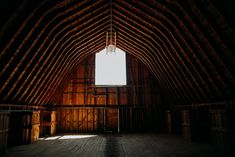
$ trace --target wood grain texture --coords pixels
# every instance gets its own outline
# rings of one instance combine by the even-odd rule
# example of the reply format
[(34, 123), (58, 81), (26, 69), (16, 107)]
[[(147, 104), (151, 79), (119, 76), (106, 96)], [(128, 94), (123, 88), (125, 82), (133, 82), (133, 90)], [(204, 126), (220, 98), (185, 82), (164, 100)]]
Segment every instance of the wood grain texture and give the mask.
[(27, 157), (31, 156), (40, 157), (54, 156), (61, 157), (73, 157), (77, 156), (86, 157), (145, 157), (172, 157), (170, 156), (179, 157), (185, 156), (190, 157), (208, 157), (212, 156), (215, 157), (226, 156), (223, 151), (216, 148), (208, 144), (189, 143), (189, 142), (180, 138), (170, 135), (146, 134), (101, 134), (94, 137), (83, 138), (77, 139), (59, 139), (67, 136), (66, 135), (62, 135), (58, 137), (54, 140), (45, 140), (39, 141), (35, 144), (14, 147), (8, 150), (4, 157), (8, 157), (23, 156)]

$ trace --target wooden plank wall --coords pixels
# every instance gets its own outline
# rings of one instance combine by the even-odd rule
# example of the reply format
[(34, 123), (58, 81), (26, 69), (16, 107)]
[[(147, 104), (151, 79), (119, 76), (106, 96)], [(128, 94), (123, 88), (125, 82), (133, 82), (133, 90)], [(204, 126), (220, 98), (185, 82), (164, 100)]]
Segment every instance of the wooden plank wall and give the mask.
[(10, 116), (10, 112), (4, 111), (0, 111), (0, 157), (2, 153), (3, 154), (6, 150), (8, 142), (7, 143), (8, 139), (9, 123)]
[(8, 137), (8, 145), (11, 146), (15, 146), (25, 144), (29, 144), (37, 141), (39, 137), (40, 116), (40, 111), (32, 111), (28, 110), (22, 111), (23, 110), (20, 110), (16, 111), (11, 111), (10, 118), (9, 128)]
[(95, 87), (95, 55), (89, 57), (80, 64), (73, 72), (71, 79), (68, 80), (64, 88), (61, 106), (58, 106), (58, 123), (57, 127), (60, 132), (72, 132), (113, 131), (142, 131), (151, 129), (156, 126), (156, 113), (159, 112), (158, 107), (161, 102), (160, 97), (159, 90), (153, 77), (146, 67), (137, 59), (127, 54), (127, 86), (121, 87)]
[(40, 123), (40, 134), (41, 136), (48, 135), (53, 135), (56, 133), (57, 117), (56, 119), (57, 112), (55, 111), (49, 111), (41, 110)]
[[(172, 130), (172, 133), (178, 134), (180, 133), (185, 138), (194, 142), (198, 142), (211, 143), (229, 152), (235, 153), (234, 149), (235, 147), (235, 101), (229, 101), (228, 102), (206, 103), (201, 103), (185, 106), (178, 106), (170, 110), (167, 110), (166, 115), (170, 120), (166, 121), (166, 126)], [(171, 123), (168, 122), (171, 121)]]

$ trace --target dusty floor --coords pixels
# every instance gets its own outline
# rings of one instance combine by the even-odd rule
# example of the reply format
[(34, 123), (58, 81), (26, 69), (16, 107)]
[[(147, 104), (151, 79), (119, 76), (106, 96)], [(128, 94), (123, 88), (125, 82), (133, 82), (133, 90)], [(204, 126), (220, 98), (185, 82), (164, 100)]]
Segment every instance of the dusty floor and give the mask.
[(66, 135), (44, 138), (34, 144), (19, 146), (10, 148), (4, 156), (5, 157), (45, 157), (49, 156), (58, 157), (112, 157), (211, 157), (218, 157), (225, 156), (222, 151), (220, 151), (210, 144), (192, 143), (183, 139), (182, 138), (170, 135), (146, 134), (106, 134), (104, 135), (71, 135), (73, 136)]

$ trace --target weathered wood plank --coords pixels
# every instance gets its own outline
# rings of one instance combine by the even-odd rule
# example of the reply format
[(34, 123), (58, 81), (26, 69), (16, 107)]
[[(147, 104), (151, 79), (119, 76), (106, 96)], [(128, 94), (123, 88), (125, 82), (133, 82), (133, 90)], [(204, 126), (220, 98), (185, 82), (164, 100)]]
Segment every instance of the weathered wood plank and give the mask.
[(197, 156), (204, 157), (212, 156), (215, 157), (226, 156), (223, 151), (215, 148), (208, 144), (191, 143), (175, 136), (170, 135), (148, 134), (114, 134), (92, 135), (79, 134), (71, 136), (65, 135), (59, 136), (53, 140), (49, 137), (34, 144), (14, 147), (8, 150), (4, 157), (26, 156), (45, 157), (50, 156), (63, 157), (67, 156), (72, 157), (78, 156), (87, 157), (95, 156), (94, 157), (155, 157), (166, 157), (170, 156), (179, 157), (185, 156), (189, 157), (193, 157)]

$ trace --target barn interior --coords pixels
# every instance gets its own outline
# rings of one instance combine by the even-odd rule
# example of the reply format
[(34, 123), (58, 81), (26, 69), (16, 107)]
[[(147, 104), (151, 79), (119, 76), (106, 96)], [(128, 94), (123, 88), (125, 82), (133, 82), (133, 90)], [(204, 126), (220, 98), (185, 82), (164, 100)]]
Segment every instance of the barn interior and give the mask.
[[(148, 140), (152, 139), (153, 145), (164, 143), (164, 138), (175, 141), (184, 139), (179, 143), (187, 150), (186, 145), (195, 144), (191, 148), (198, 148), (205, 143), (227, 155), (234, 156), (235, 136), (235, 58), (234, 54), (235, 34), (235, 15), (234, 2), (227, 0), (142, 0), (95, 0), (0, 0), (0, 105), (0, 155), (14, 156), (14, 149), (23, 146), (38, 149), (43, 148), (42, 139), (53, 137), (61, 138), (68, 134), (76, 136), (80, 135), (88, 140), (83, 143), (94, 142), (89, 136), (100, 136), (95, 140), (102, 141), (105, 135), (110, 147), (106, 145), (106, 149), (111, 150), (99, 156), (128, 156), (123, 149), (121, 154), (113, 154), (116, 140), (125, 144), (125, 142), (132, 141), (131, 145), (137, 145), (142, 142), (148, 145)], [(118, 56), (116, 50), (122, 50), (124, 54), (126, 80), (124, 84), (96, 84), (97, 54), (104, 52), (106, 56)], [(111, 71), (100, 75), (107, 78), (104, 74), (120, 76), (116, 68), (106, 65)], [(131, 149), (141, 154), (140, 150), (149, 149), (143, 145)], [(183, 154), (187, 156), (197, 156), (201, 149), (195, 149), (194, 154)], [(93, 157), (98, 144), (91, 144)], [(50, 147), (55, 153), (60, 146)], [(174, 156), (182, 156), (176, 149)], [(137, 141), (126, 140), (133, 136)], [(203, 156), (216, 155), (216, 154), (199, 154)], [(154, 151), (150, 150), (153, 156), (157, 156)], [(85, 153), (80, 156), (90, 156)], [(84, 153), (89, 151), (79, 150)], [(43, 154), (47, 156), (52, 154)]]

